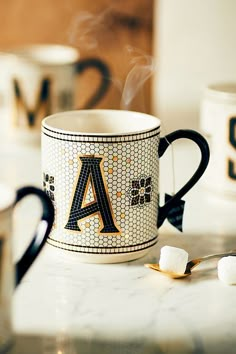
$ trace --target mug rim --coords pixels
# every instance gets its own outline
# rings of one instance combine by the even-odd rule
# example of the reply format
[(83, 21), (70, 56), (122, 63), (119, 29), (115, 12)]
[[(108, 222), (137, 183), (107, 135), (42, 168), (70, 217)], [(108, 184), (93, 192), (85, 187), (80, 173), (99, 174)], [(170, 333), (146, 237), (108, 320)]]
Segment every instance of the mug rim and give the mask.
[[(69, 45), (55, 44), (42, 44), (38, 43), (40, 44), (35, 44), (21, 45), (9, 48), (1, 52), (16, 58), (16, 59), (44, 66), (59, 66), (75, 64), (79, 59), (80, 55), (78, 49), (74, 47)], [(56, 53), (64, 51), (65, 55), (63, 59)], [(50, 60), (50, 53), (54, 55)]]
[(221, 81), (213, 83), (212, 83), (207, 86), (204, 91), (205, 97), (215, 100), (214, 99), (225, 101), (224, 100), (232, 101), (231, 100), (235, 101), (236, 97), (236, 82), (232, 81)]
[[(93, 136), (104, 137), (117, 137), (134, 135), (148, 133), (155, 130), (160, 129), (161, 122), (160, 119), (152, 115), (146, 113), (134, 111), (109, 109), (90, 109), (86, 110), (75, 110), (63, 112), (56, 113), (45, 117), (42, 121), (42, 127), (49, 131), (57, 133), (66, 135), (81, 136), (88, 136), (95, 137)], [(149, 119), (149, 126), (144, 129), (132, 129), (128, 130), (123, 127), (121, 131), (95, 132), (78, 130), (66, 129), (61, 129), (63, 128), (53, 126), (52, 121), (69, 115), (78, 117), (82, 115), (86, 115), (86, 119), (89, 115), (93, 116), (97, 114), (98, 115), (108, 115), (110, 120), (111, 115), (118, 115), (122, 113), (126, 115), (134, 121), (139, 118), (145, 120), (145, 124)]]

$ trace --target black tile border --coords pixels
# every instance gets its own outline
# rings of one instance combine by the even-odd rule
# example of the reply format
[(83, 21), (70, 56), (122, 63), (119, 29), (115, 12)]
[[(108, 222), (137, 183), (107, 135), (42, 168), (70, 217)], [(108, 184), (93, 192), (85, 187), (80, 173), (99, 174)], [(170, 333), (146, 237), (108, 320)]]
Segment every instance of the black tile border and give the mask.
[(91, 138), (95, 137), (99, 138), (103, 137), (108, 138), (106, 137), (110, 138), (114, 137), (115, 138), (123, 137), (127, 137), (145, 134), (149, 134), (157, 130), (160, 130), (160, 125), (154, 128), (147, 131), (133, 133), (121, 134), (116, 134), (118, 135), (112, 134), (108, 135), (104, 135), (101, 133), (100, 135), (90, 134), (76, 134), (68, 132), (66, 133), (61, 132), (50, 129), (42, 125), (42, 129), (46, 130), (49, 132), (60, 135), (78, 137), (86, 137)]
[[(133, 135), (119, 136), (99, 136), (96, 141), (96, 136), (75, 135), (74, 137), (77, 137), (77, 139), (73, 139), (71, 138), (69, 139), (67, 135), (62, 135), (65, 137), (60, 137), (56, 135), (59, 133), (53, 133), (52, 135), (48, 134), (42, 130), (42, 134), (50, 138), (56, 139), (57, 140), (70, 142), (89, 143), (89, 144), (94, 143), (125, 143), (139, 141), (149, 139), (160, 135), (160, 129), (155, 129), (152, 134), (147, 133), (135, 134), (131, 140), (129, 137)], [(68, 135), (71, 137), (74, 135)]]
[[(104, 255), (111, 255), (127, 253), (131, 253), (139, 251), (144, 250), (151, 247), (156, 244), (158, 240), (158, 236), (157, 236), (152, 239), (148, 241), (138, 244), (130, 246), (112, 247), (106, 247), (86, 246), (76, 245), (70, 244), (60, 241), (55, 240), (48, 236), (47, 243), (57, 248), (62, 249), (73, 252), (81, 253), (85, 254)], [(87, 249), (91, 251), (84, 251), (84, 249)], [(69, 247), (78, 248), (76, 249), (72, 249)], [(64, 247), (62, 246), (58, 246), (60, 245), (64, 245)], [(94, 251), (96, 250), (101, 250), (99, 251)], [(113, 252), (110, 251), (112, 250)]]

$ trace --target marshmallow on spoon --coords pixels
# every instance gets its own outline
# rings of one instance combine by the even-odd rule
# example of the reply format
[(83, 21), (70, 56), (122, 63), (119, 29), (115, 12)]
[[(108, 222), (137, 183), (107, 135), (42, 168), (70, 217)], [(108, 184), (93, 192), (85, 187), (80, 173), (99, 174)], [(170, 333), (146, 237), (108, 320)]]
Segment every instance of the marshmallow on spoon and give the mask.
[(160, 269), (167, 272), (171, 272), (181, 274), (185, 273), (186, 267), (188, 260), (188, 253), (183, 249), (175, 247), (169, 246), (165, 246), (161, 248), (159, 264)]
[(236, 284), (236, 257), (234, 256), (228, 256), (221, 258), (218, 262), (218, 278), (223, 282), (226, 284), (231, 285)]

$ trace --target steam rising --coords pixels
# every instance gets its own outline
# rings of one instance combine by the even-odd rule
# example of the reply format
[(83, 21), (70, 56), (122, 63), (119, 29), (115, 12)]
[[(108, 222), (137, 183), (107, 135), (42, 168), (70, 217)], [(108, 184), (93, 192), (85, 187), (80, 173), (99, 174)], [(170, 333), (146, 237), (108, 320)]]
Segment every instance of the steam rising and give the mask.
[(132, 59), (130, 60), (130, 64), (134, 66), (132, 68), (129, 72), (126, 78), (125, 83), (123, 89), (121, 100), (121, 108), (126, 109), (130, 108), (132, 102), (135, 97), (139, 91), (143, 88), (144, 84), (153, 74), (156, 68), (153, 57), (145, 54), (136, 48), (127, 45), (127, 52), (132, 55)]
[(109, 8), (99, 14), (94, 14), (90, 12), (86, 11), (82, 11), (77, 15), (75, 16), (70, 25), (68, 31), (68, 39), (70, 44), (75, 45), (86, 50), (90, 50), (94, 49), (98, 47), (99, 38), (101, 34), (107, 31), (109, 26), (109, 20), (111, 8)]
[[(93, 50), (99, 48), (99, 41), (103, 41), (105, 36), (110, 36), (109, 41), (119, 44), (113, 31), (115, 28), (116, 24), (115, 20), (116, 16), (111, 6), (104, 11), (95, 14), (87, 11), (83, 11), (76, 15), (69, 26), (68, 35), (69, 43), (80, 48), (80, 50)], [(156, 69), (153, 57), (130, 45), (126, 45), (125, 51), (119, 51), (120, 61), (128, 61), (131, 68), (124, 81), (116, 77), (111, 77), (109, 78), (113, 85), (121, 94), (120, 108), (128, 110), (132, 108), (132, 102), (137, 95), (143, 88), (145, 83), (153, 74)], [(128, 60), (127, 55), (122, 58), (122, 53), (128, 54)], [(139, 101), (140, 105), (144, 105)], [(115, 38), (110, 38), (114, 35)]]

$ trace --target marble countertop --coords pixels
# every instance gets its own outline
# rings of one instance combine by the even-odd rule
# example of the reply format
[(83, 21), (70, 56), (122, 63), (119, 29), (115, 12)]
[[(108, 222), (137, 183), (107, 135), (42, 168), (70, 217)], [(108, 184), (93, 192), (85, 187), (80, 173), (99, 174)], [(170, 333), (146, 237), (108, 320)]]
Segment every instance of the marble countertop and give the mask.
[(40, 353), (146, 353), (235, 353), (236, 341), (235, 333), (236, 315), (235, 301), (236, 287), (225, 285), (218, 280), (216, 268), (217, 260), (213, 260), (200, 265), (193, 271), (192, 276), (182, 280), (174, 280), (144, 267), (144, 262), (156, 262), (161, 247), (166, 244), (181, 247), (187, 250), (191, 257), (230, 249), (235, 246), (235, 238), (216, 238), (207, 235), (197, 236), (183, 235), (161, 235), (158, 244), (146, 257), (127, 263), (112, 265), (79, 264), (74, 261), (61, 257), (48, 245), (15, 293), (13, 310), (15, 331), (17, 335), (17, 345), (14, 353), (32, 353), (32, 347), (35, 354)]
[[(235, 329), (236, 321), (236, 310), (235, 306), (236, 286), (226, 286), (218, 280), (216, 270), (217, 260), (209, 261), (198, 266), (193, 272), (192, 276), (182, 280), (173, 280), (144, 267), (144, 263), (158, 262), (160, 248), (164, 245), (172, 245), (186, 249), (192, 258), (236, 248), (236, 227), (235, 216), (236, 200), (219, 196), (205, 188), (203, 180), (189, 192), (185, 199), (184, 230), (183, 235), (166, 222), (160, 230), (159, 242), (145, 257), (135, 261), (112, 265), (84, 264), (68, 258), (48, 244), (46, 246), (15, 292), (13, 299), (13, 324), (16, 336), (16, 344), (10, 354), (39, 354), (110, 353), (114, 354), (195, 353), (235, 353), (236, 343)], [(2, 166), (1, 179), (14, 187), (30, 184), (41, 186), (40, 151), (39, 147), (25, 148), (4, 145), (0, 151), (0, 162)], [(199, 157), (194, 147), (185, 143), (176, 143), (174, 161), (171, 161), (171, 151), (161, 161), (161, 171), (160, 188), (162, 192), (170, 192), (181, 185), (190, 176)], [(36, 202), (30, 199), (17, 208), (15, 215), (14, 248), (15, 258), (19, 257), (29, 239), (40, 210), (36, 207), (32, 208), (30, 204)], [(175, 184), (172, 177), (172, 162), (175, 167)], [(186, 154), (186, 158), (182, 159), (182, 154)]]
[(235, 241), (232, 237), (216, 239), (207, 235), (198, 236), (182, 235), (161, 235), (157, 246), (145, 257), (135, 261), (121, 264), (109, 265), (80, 264), (65, 257), (60, 257), (50, 245), (46, 247), (34, 266), (15, 293), (13, 310), (14, 324), (18, 345), (13, 353), (32, 353), (32, 343), (35, 353), (99, 353), (97, 348), (101, 347), (101, 353), (235, 353), (236, 340), (235, 333), (236, 316), (235, 299), (236, 287), (225, 285), (218, 280), (216, 268), (217, 260), (209, 261), (199, 266), (193, 271), (192, 276), (183, 280), (174, 280), (144, 267), (144, 262), (156, 262), (161, 247), (166, 244), (181, 247), (187, 250), (191, 257), (230, 249), (235, 246)]

